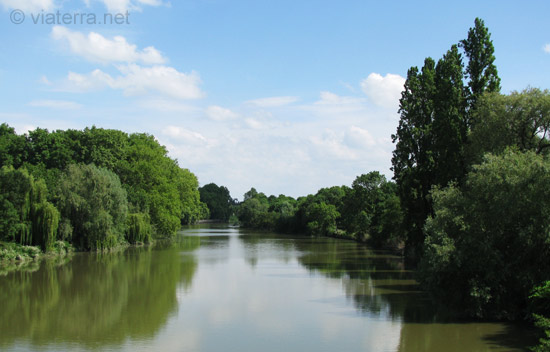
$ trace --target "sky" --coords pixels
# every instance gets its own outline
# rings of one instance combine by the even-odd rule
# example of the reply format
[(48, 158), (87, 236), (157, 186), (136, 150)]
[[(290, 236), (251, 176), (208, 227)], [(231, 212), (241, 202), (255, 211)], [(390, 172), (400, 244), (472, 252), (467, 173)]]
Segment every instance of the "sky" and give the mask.
[(49, 129), (81, 129), (91, 126), (152, 134), (184, 168), (191, 170), (203, 185), (213, 182), (228, 187), (233, 197), (240, 199), (252, 187), (267, 194), (301, 196), (313, 193), (323, 187), (351, 184), (358, 175), (377, 170), (391, 178), (392, 135), (397, 129), (399, 99), (407, 71), (412, 66), (421, 66), (427, 56), (438, 59), (454, 44), (465, 38), (476, 17), (482, 18), (492, 35), (503, 94), (529, 87), (549, 89), (550, 67), (550, 1), (463, 1), (457, 2), (276, 0), (0, 0), (0, 122), (6, 122), (22, 134), (37, 127)]

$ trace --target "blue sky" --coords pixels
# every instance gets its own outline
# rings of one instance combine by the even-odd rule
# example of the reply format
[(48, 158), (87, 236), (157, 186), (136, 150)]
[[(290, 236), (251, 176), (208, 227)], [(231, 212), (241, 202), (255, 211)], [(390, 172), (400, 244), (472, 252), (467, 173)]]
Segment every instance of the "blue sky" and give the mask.
[[(0, 54), (0, 121), (10, 123), (20, 134), (39, 126), (50, 130), (94, 126), (154, 134), (183, 168), (188, 168), (198, 176), (201, 185), (211, 182), (227, 186), (234, 197), (240, 198), (251, 186), (268, 194), (306, 195), (326, 186), (350, 184), (357, 175), (377, 169), (391, 178), (391, 137), (398, 123), (398, 98), (408, 68), (421, 64), (428, 55), (438, 60), (451, 45), (465, 38), (476, 17), (482, 17), (492, 34), (504, 93), (530, 86), (547, 89), (550, 76), (550, 4), (546, 1), (472, 1), (450, 2), (373, 1), (101, 0), (0, 0), (0, 35), (2, 46)], [(47, 22), (47, 16), (59, 13), (87, 20), (92, 14), (99, 23), (107, 13), (125, 16), (122, 24)]]

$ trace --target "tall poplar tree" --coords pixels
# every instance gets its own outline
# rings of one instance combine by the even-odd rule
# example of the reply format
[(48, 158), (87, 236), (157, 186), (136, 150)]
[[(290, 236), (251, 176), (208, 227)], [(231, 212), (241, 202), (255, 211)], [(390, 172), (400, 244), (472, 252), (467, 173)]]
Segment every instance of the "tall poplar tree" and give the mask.
[[(398, 186), (402, 207), (405, 213), (405, 225), (409, 232), (406, 240), (407, 254), (414, 259), (421, 257), (424, 240), (423, 228), (426, 219), (432, 212), (431, 189), (435, 186), (447, 186), (450, 182), (462, 180), (467, 171), (467, 163), (465, 151), (468, 133), (472, 124), (471, 117), (477, 100), (485, 92), (494, 92), (500, 90), (500, 82), (494, 62), (494, 49), (489, 33), (482, 20), (477, 18), (474, 27), (469, 30), (468, 38), (455, 45), (435, 64), (433, 59), (427, 58), (420, 73), (416, 66), (409, 69), (400, 103), (400, 121), (396, 134), (391, 137), (396, 145), (392, 160), (394, 178)], [(468, 61), (465, 66), (458, 46), (463, 49)]]
[(393, 142), (397, 144), (392, 159), (394, 177), (398, 185), (400, 199), (405, 212), (404, 223), (409, 232), (406, 241), (409, 256), (415, 256), (416, 244), (422, 241), (422, 228), (427, 214), (431, 213), (431, 205), (428, 200), (429, 192), (433, 183), (434, 167), (432, 122), (434, 113), (435, 77), (435, 63), (433, 59), (426, 58), (421, 73), (416, 66), (409, 69), (402, 96), (399, 110), (401, 117), (396, 135), (392, 135)]
[[(500, 92), (500, 80), (496, 66), (494, 64), (495, 59), (493, 43), (489, 32), (482, 19), (476, 18), (474, 27), (469, 29), (468, 38), (460, 41), (460, 45), (468, 58), (468, 64), (465, 70), (465, 75), (468, 80), (467, 88), (468, 100), (468, 106), (471, 111), (474, 108), (478, 99), (486, 92)], [(468, 121), (470, 125), (474, 121)]]

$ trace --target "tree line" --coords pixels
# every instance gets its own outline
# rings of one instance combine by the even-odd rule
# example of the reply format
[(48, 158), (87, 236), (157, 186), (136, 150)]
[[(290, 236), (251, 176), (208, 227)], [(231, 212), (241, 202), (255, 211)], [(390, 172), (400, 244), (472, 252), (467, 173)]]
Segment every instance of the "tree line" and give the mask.
[(428, 56), (421, 68), (409, 68), (400, 101), (400, 121), (396, 132), (392, 137), (395, 147), (392, 159), (393, 181), (389, 181), (376, 171), (357, 177), (351, 186), (338, 186), (319, 190), (316, 194), (296, 199), (282, 195), (269, 197), (253, 188), (246, 193), (236, 212), (242, 226), (366, 240), (375, 245), (403, 246), (407, 260), (418, 268), (418, 279), (425, 289), (448, 306), (471, 316), (486, 319), (534, 320), (546, 333), (537, 349), (541, 351), (550, 348), (550, 186), (550, 91), (528, 87), (520, 92), (500, 94), (500, 80), (495, 63), (494, 48), (489, 31), (481, 19), (476, 19), (466, 38), (453, 46), (437, 62)]
[(81, 249), (111, 248), (123, 242), (148, 242), (155, 236), (172, 235), (181, 225), (210, 217), (225, 221), (236, 217), (243, 227), (347, 238), (369, 242), (376, 246), (402, 247), (409, 262), (417, 266), (419, 283), (438, 299), (470, 316), (491, 319), (532, 319), (547, 332), (539, 347), (541, 351), (550, 348), (550, 162), (550, 91), (531, 88), (502, 95), (490, 33), (481, 19), (476, 19), (466, 38), (455, 44), (438, 60), (427, 57), (421, 68), (413, 66), (408, 71), (399, 106), (400, 122), (392, 139), (395, 145), (392, 159), (393, 181), (374, 171), (358, 176), (351, 186), (337, 186), (321, 189), (315, 194), (296, 199), (284, 195), (268, 196), (252, 188), (240, 204), (232, 199), (226, 187), (209, 184), (199, 189), (196, 177), (167, 156), (167, 151), (152, 136), (95, 128), (50, 132), (39, 128), (22, 137), (6, 124), (0, 125), (0, 240), (39, 245), (46, 250), (60, 240), (68, 241)]
[(45, 129), (38, 128), (25, 135), (18, 135), (12, 127), (2, 123), (0, 130), (0, 241), (40, 246), (44, 251), (51, 250), (58, 241), (66, 241), (81, 250), (96, 250), (109, 249), (124, 243), (147, 243), (156, 237), (171, 237), (184, 224), (192, 223), (207, 216), (208, 208), (200, 199), (197, 179), (194, 174), (178, 165), (177, 161), (169, 157), (166, 150), (153, 136), (145, 134), (128, 134), (121, 131), (93, 127), (82, 130), (59, 130), (50, 132)]

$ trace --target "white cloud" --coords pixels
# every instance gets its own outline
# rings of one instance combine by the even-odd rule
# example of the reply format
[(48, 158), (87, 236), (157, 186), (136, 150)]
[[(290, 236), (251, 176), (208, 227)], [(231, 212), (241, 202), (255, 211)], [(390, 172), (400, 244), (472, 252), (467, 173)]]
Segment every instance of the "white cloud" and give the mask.
[(316, 152), (320, 153), (323, 157), (327, 157), (335, 158), (339, 160), (355, 160), (358, 158), (358, 154), (353, 150), (347, 146), (343, 142), (343, 135), (332, 130), (327, 129), (321, 137), (317, 136), (312, 136), (310, 140), (316, 148)]
[(546, 53), (550, 53), (550, 43), (546, 44), (543, 47), (543, 51)]
[(345, 142), (349, 145), (353, 147), (360, 148), (367, 148), (376, 145), (376, 141), (369, 131), (365, 129), (355, 126), (351, 126), (347, 132), (346, 130), (345, 138)]
[(245, 124), (252, 129), (253, 129), (257, 130), (262, 129), (265, 127), (263, 123), (253, 118), (249, 118), (245, 119)]
[(52, 85), (52, 81), (51, 83), (48, 78), (44, 75), (43, 74), (39, 80), (40, 83), (46, 85), (50, 86)]
[(70, 89), (73, 89), (79, 91), (84, 92), (101, 89), (107, 86), (113, 86), (115, 80), (109, 75), (98, 69), (96, 69), (90, 73), (85, 75), (72, 72), (69, 72), (68, 77), (68, 81), (70, 85)]
[(171, 67), (158, 65), (151, 67), (144, 67), (134, 64), (116, 66), (122, 75), (114, 77), (98, 69), (95, 70), (88, 74), (81, 74), (70, 72), (68, 76), (69, 90), (86, 91), (95, 90), (107, 87), (114, 89), (119, 89), (123, 91), (125, 95), (146, 95), (152, 93), (159, 93), (164, 96), (185, 100), (202, 98), (204, 94), (199, 87), (201, 81), (199, 76), (195, 71), (188, 74), (182, 73)]
[(275, 97), (270, 97), (250, 100), (245, 103), (251, 105), (258, 107), (266, 108), (271, 107), (278, 107), (288, 105), (298, 101), (299, 98), (294, 96), (279, 96)]
[(142, 50), (138, 50), (136, 45), (128, 43), (124, 37), (120, 36), (116, 36), (111, 39), (106, 38), (100, 34), (91, 31), (87, 36), (80, 32), (74, 31), (62, 26), (55, 26), (52, 30), (51, 36), (56, 40), (68, 42), (71, 52), (85, 58), (85, 59), (93, 62), (108, 63), (135, 63), (139, 62), (145, 64), (162, 64), (167, 61), (158, 50), (151, 46), (147, 47)]
[(53, 10), (56, 6), (53, 0), (0, 0), (0, 4), (2, 5), (5, 10), (12, 9), (18, 9), (27, 12), (31, 13), (32, 12), (49, 11)]
[(391, 109), (396, 109), (398, 106), (400, 97), (404, 87), (405, 79), (399, 75), (388, 73), (385, 77), (377, 73), (371, 73), (368, 77), (361, 82), (361, 87), (364, 93), (377, 105)]
[(233, 119), (237, 117), (238, 115), (229, 109), (224, 108), (219, 106), (209, 106), (206, 110), (205, 112), (208, 118), (209, 118), (215, 121), (224, 121)]
[(176, 126), (168, 126), (162, 130), (163, 134), (169, 137), (177, 139), (185, 143), (196, 145), (205, 145), (208, 141), (203, 135), (197, 132), (186, 129)]
[[(133, 0), (135, 1), (129, 0), (95, 0), (102, 2), (106, 7), (109, 12), (114, 12), (123, 13), (130, 10), (141, 11), (141, 5), (156, 6), (163, 5), (163, 2), (159, 0)], [(85, 0), (85, 4), (89, 5), (91, 0)]]
[(70, 101), (56, 100), (34, 100), (29, 103), (30, 106), (56, 109), (69, 110), (74, 109), (78, 109), (82, 107), (82, 105), (75, 102)]
[(199, 108), (186, 103), (182, 103), (181, 101), (168, 98), (147, 98), (145, 99), (141, 99), (138, 103), (139, 106), (148, 109), (166, 113), (173, 112), (190, 114), (189, 113), (197, 114), (203, 110)]
[(320, 100), (314, 103), (317, 105), (355, 105), (361, 103), (361, 99), (353, 97), (340, 96), (336, 94), (326, 91), (322, 91), (320, 94)]
[(365, 99), (349, 96), (342, 96), (326, 91), (320, 92), (320, 99), (312, 104), (302, 106), (301, 109), (312, 112), (316, 114), (327, 116), (335, 116), (341, 114), (356, 113), (365, 109)]

